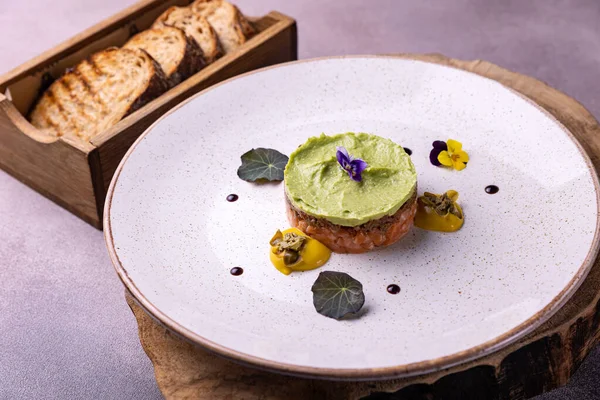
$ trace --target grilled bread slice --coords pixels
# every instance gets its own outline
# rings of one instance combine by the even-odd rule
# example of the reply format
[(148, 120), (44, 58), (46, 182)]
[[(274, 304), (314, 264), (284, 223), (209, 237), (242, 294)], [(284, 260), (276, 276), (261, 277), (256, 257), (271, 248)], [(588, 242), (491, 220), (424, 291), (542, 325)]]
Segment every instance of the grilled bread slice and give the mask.
[(55, 81), (41, 97), (33, 109), (29, 117), (31, 124), (53, 136), (66, 135), (88, 141), (96, 135), (111, 127), (129, 113), (134, 111), (168, 89), (167, 81), (161, 68), (145, 51), (136, 49), (126, 49), (110, 48), (93, 55), (66, 72), (63, 76)]
[(230, 52), (245, 42), (255, 34), (255, 29), (251, 24), (244, 16), (237, 7), (226, 1), (222, 0), (196, 0), (191, 6), (192, 10), (196, 13), (206, 18), (211, 25), (215, 30), (220, 41), (226, 53)]
[(199, 46), (202, 50), (206, 64), (210, 64), (223, 54), (222, 48), (216, 33), (206, 19), (198, 14), (193, 12), (191, 8), (187, 7), (171, 7), (165, 11), (162, 15), (158, 17), (152, 27), (157, 28), (165, 26), (171, 26), (183, 30), (187, 36), (191, 37)]
[(126, 48), (141, 49), (145, 51), (160, 64), (170, 85), (174, 86), (200, 70), (205, 66), (202, 51), (196, 42), (185, 35), (185, 33), (180, 29), (168, 26), (158, 28), (150, 29), (141, 32), (131, 38), (122, 48)]

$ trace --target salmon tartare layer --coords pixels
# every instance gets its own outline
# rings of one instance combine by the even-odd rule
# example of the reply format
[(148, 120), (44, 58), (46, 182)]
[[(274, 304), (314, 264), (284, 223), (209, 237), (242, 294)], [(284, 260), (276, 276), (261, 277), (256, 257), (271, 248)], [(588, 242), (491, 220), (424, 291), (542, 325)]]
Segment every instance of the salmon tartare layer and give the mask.
[(367, 252), (375, 248), (388, 246), (398, 241), (408, 233), (413, 225), (417, 207), (417, 194), (416, 189), (412, 195), (395, 214), (368, 221), (361, 225), (350, 227), (335, 224), (323, 218), (319, 218), (309, 215), (293, 206), (286, 195), (287, 218), (290, 224), (327, 246), (332, 251), (338, 253), (350, 253), (357, 254)]

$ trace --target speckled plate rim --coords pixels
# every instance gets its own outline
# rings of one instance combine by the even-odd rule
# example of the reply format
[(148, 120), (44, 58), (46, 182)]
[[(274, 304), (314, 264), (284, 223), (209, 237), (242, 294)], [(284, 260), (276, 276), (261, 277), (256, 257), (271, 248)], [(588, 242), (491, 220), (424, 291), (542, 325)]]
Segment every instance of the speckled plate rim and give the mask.
[[(133, 144), (122, 159), (112, 179), (106, 196), (103, 220), (104, 226), (104, 236), (109, 255), (118, 276), (137, 302), (148, 313), (166, 327), (185, 339), (221, 356), (239, 363), (274, 372), (303, 377), (336, 380), (382, 380), (426, 374), (465, 363), (490, 354), (522, 338), (548, 320), (566, 303), (579, 287), (596, 261), (600, 247), (600, 181), (596, 170), (590, 158), (577, 138), (559, 121), (550, 113), (532, 100), (513, 89), (484, 76), (452, 66), (410, 58), (410, 53), (401, 55), (358, 55), (323, 57), (288, 62), (251, 71), (226, 80), (210, 87), (185, 100), (164, 114), (143, 132)], [(593, 180), (597, 203), (596, 228), (592, 244), (584, 261), (574, 277), (556, 297), (540, 311), (513, 329), (480, 345), (446, 356), (419, 362), (382, 368), (344, 369), (314, 367), (283, 363), (252, 356), (226, 347), (205, 338), (177, 323), (148, 300), (136, 286), (118, 256), (112, 235), (111, 208), (115, 188), (122, 170), (139, 143), (165, 118), (196, 98), (216, 88), (238, 79), (269, 70), (295, 64), (315, 62), (334, 59), (393, 59), (433, 65), (440, 68), (448, 68), (499, 84), (509, 91), (527, 101), (558, 125), (577, 147), (587, 166)]]

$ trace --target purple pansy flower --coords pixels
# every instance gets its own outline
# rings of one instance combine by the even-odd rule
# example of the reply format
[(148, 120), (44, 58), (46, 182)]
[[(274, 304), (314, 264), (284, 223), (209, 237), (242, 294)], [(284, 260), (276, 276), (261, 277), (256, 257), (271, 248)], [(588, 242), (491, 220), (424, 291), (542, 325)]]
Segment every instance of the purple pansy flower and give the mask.
[(360, 159), (356, 159), (349, 155), (346, 149), (342, 146), (338, 146), (336, 154), (337, 160), (343, 170), (346, 171), (352, 180), (359, 182), (362, 180), (362, 173), (368, 166), (366, 162)]
[(432, 143), (433, 148), (430, 153), (429, 157), (432, 164), (436, 166), (441, 166), (442, 164), (438, 161), (438, 157), (441, 152), (443, 151), (447, 151), (448, 149), (447, 144), (446, 142), (437, 140)]

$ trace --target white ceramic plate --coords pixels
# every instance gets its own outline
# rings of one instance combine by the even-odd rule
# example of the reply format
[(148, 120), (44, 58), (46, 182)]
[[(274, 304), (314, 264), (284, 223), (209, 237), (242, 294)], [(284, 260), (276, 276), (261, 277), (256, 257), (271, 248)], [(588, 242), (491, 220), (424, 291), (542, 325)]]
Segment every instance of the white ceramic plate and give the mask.
[[(540, 108), (494, 81), (455, 69), (421, 62), (381, 57), (318, 59), (253, 72), (214, 87), (170, 113), (148, 130), (128, 153), (113, 180), (106, 205), (105, 229), (108, 246), (119, 276), (144, 307), (173, 330), (199, 344), (235, 360), (283, 372), (331, 378), (373, 379), (421, 373), (447, 367), (491, 352), (523, 336), (549, 318), (577, 288), (597, 254), (598, 199), (596, 175), (589, 160), (570, 133)], [(450, 235), (414, 229), (409, 236), (390, 248), (361, 255), (334, 255), (322, 270), (344, 271), (362, 282), (367, 299), (360, 318), (338, 321), (321, 316), (313, 309), (311, 286), (321, 270), (283, 275), (268, 263), (269, 240), (277, 229), (287, 228), (282, 184), (257, 185), (240, 180), (236, 174), (242, 153), (257, 147), (271, 147), (288, 154), (312, 135), (360, 130), (386, 137), (412, 150), (420, 191), (458, 190), (467, 221), (461, 231)], [(459, 139), (472, 158), (462, 173), (433, 167), (427, 159), (433, 140)], [(385, 291), (388, 284), (398, 284), (402, 291), (394, 296)], [(488, 195), (483, 188), (491, 184), (499, 186), (498, 194)], [(230, 274), (232, 266), (245, 269), (239, 277)], [(231, 192), (240, 196), (238, 202), (225, 201)]]

